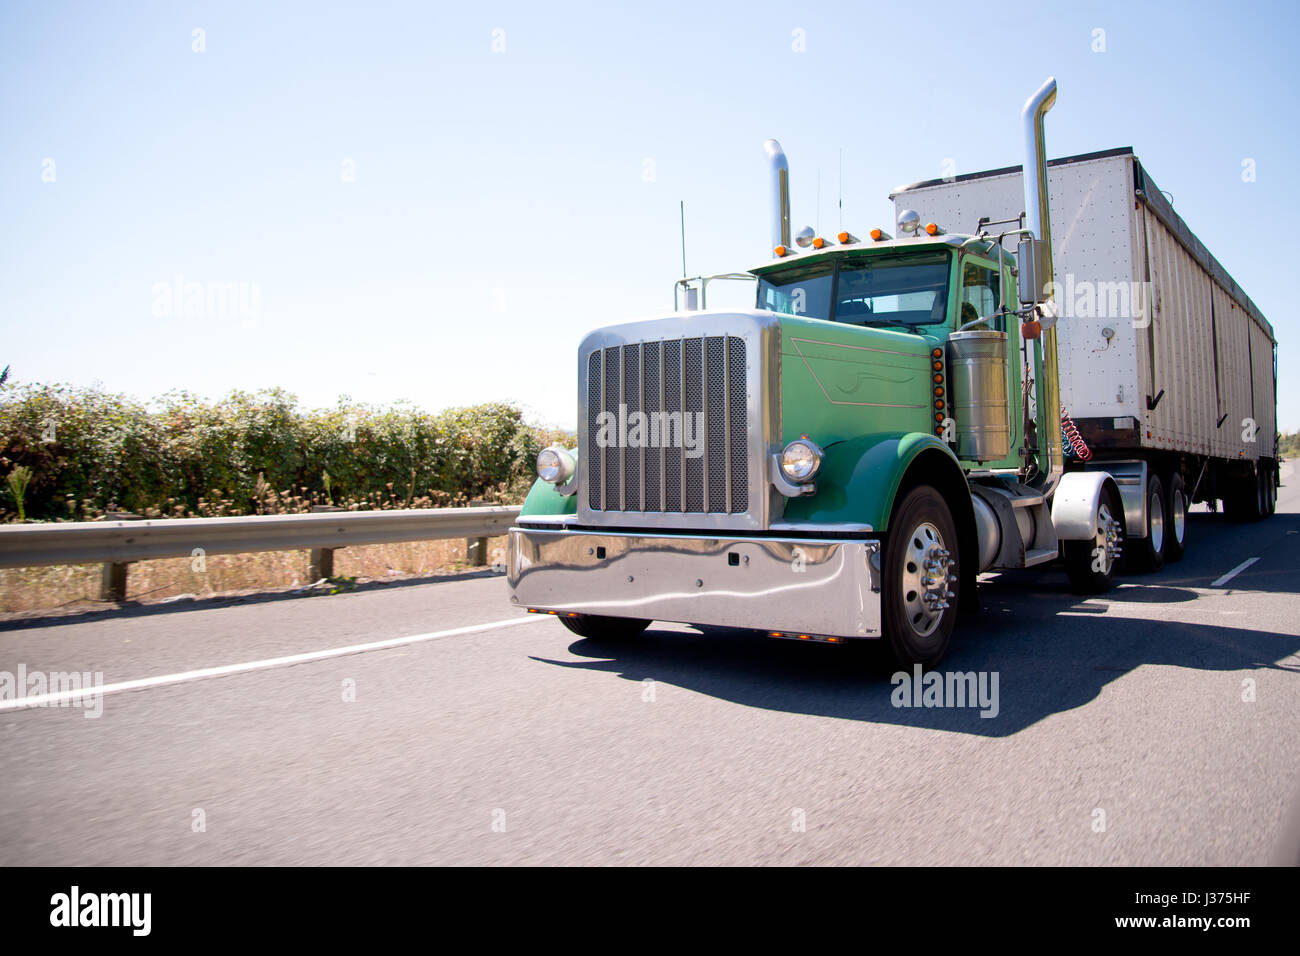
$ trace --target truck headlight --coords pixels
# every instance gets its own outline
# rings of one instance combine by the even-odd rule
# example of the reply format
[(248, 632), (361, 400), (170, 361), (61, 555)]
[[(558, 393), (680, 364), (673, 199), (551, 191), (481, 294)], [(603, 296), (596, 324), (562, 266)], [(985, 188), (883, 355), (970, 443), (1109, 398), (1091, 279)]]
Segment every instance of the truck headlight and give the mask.
[(563, 484), (573, 477), (575, 469), (575, 461), (572, 455), (563, 449), (556, 446), (552, 446), (542, 450), (537, 457), (536, 470), (539, 477), (545, 481), (557, 485)]
[(818, 445), (805, 437), (801, 437), (787, 445), (782, 452), (780, 466), (785, 477), (791, 481), (802, 484), (812, 481), (819, 471), (823, 458), (823, 451)]

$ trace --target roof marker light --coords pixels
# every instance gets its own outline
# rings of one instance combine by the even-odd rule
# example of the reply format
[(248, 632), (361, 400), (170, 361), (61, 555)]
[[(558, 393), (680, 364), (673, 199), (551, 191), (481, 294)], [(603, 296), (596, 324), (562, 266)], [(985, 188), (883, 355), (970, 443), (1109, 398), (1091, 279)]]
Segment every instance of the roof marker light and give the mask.
[(838, 240), (841, 244), (849, 244), (856, 243), (860, 241), (857, 237), (846, 231), (840, 231), (837, 236)]
[(879, 228), (875, 228), (871, 230), (870, 235), (873, 241), (887, 241), (892, 239), (893, 237)]
[(931, 236), (935, 236), (943, 234), (943, 230), (935, 223), (931, 222), (925, 226), (925, 232)]

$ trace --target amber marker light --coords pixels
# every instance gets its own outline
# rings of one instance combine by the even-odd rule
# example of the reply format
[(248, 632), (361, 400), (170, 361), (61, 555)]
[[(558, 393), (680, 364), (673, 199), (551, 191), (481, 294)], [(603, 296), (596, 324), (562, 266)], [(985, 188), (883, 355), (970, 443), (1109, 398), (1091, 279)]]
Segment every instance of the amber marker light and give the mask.
[(846, 231), (840, 231), (837, 236), (838, 241), (842, 244), (849, 244), (858, 242), (857, 237)]
[(822, 249), (826, 244), (826, 240), (821, 237), (815, 237), (812, 241), (812, 245), (814, 249)]
[(933, 236), (939, 235), (942, 231), (938, 225), (932, 222), (925, 225), (925, 230), (928, 235)]

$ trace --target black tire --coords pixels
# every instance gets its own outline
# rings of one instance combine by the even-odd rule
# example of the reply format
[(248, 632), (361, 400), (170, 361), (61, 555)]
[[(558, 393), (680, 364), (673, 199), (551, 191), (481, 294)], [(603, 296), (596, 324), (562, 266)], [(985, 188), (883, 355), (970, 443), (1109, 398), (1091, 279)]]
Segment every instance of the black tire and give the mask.
[(906, 493), (894, 511), (886, 538), (881, 602), (885, 642), (897, 663), (908, 668), (918, 663), (927, 668), (937, 664), (947, 650), (955, 624), (958, 608), (957, 586), (961, 576), (960, 556), (955, 522), (943, 497), (932, 486), (921, 485)]
[[(1102, 490), (1094, 517), (1095, 537), (1089, 540), (1064, 542), (1063, 548), (1065, 565), (1072, 589), (1078, 594), (1101, 594), (1113, 588), (1115, 571), (1122, 556), (1111, 557), (1108, 546), (1108, 532), (1113, 530), (1105, 526), (1110, 521), (1117, 522), (1121, 528), (1114, 534), (1119, 535), (1118, 544), (1122, 549), (1123, 544), (1122, 531), (1123, 513), (1118, 494), (1111, 485), (1105, 485)], [(1105, 553), (1097, 553), (1098, 548), (1104, 549)]]
[(1165, 560), (1169, 563), (1180, 561), (1186, 552), (1187, 514), (1190, 505), (1181, 473), (1175, 472), (1168, 477), (1167, 488), (1168, 509), (1166, 513), (1165, 546)]
[(567, 629), (578, 636), (595, 640), (623, 641), (635, 638), (645, 631), (652, 621), (647, 620), (580, 614), (574, 617), (560, 615), (559, 619)]
[(1265, 504), (1264, 517), (1275, 515), (1276, 507), (1276, 492), (1277, 488), (1276, 475), (1276, 469), (1271, 464), (1263, 469), (1264, 495)]
[(1125, 549), (1126, 569), (1139, 573), (1150, 573), (1160, 570), (1165, 562), (1169, 510), (1169, 502), (1161, 479), (1154, 474), (1148, 474), (1146, 496), (1147, 525), (1145, 538), (1130, 538)]

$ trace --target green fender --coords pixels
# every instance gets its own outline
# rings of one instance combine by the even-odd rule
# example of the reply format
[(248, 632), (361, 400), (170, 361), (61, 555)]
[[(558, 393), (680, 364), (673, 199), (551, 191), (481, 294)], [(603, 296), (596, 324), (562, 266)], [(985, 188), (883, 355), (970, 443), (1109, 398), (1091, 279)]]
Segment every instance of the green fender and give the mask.
[[(530, 490), (522, 507), (520, 516), (543, 516), (576, 514), (577, 494), (566, 496), (559, 494), (551, 483), (538, 478)], [(567, 449), (577, 461), (578, 453), (576, 448)]]
[(905, 472), (919, 454), (928, 450), (937, 450), (951, 461), (954, 475), (961, 476), (960, 465), (947, 444), (930, 434), (915, 432), (904, 434), (869, 434), (830, 444), (824, 449), (825, 457), (816, 482), (818, 491), (813, 496), (787, 499), (784, 520), (823, 523), (866, 523), (878, 532), (886, 530), (894, 499)]

